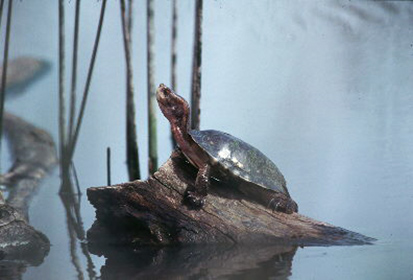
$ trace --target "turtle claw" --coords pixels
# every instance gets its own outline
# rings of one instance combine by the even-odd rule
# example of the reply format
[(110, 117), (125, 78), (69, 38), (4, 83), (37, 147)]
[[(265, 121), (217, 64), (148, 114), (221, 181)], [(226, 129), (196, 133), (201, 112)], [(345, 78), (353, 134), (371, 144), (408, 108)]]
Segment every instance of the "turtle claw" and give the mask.
[(190, 206), (196, 209), (199, 209), (203, 207), (205, 200), (204, 196), (202, 196), (197, 193), (193, 191), (189, 191), (189, 190), (185, 192), (184, 198), (185, 202)]
[(268, 204), (267, 208), (271, 209), (274, 213), (274, 211), (280, 212), (284, 212), (285, 211), (281, 211), (284, 209), (283, 204), (281, 201), (274, 198), (272, 198)]
[(272, 211), (282, 212), (284, 213), (291, 214), (298, 211), (298, 207), (296, 203), (291, 199), (287, 197), (283, 198), (284, 197), (277, 197), (279, 196), (271, 198), (271, 199), (268, 204), (267, 208), (272, 209)]

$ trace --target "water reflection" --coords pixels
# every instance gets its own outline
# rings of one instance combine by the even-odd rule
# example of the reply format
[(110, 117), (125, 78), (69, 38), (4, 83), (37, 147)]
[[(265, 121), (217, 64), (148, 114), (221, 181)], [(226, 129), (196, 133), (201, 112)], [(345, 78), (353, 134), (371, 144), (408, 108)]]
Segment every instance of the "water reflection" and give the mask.
[(98, 248), (90, 248), (95, 254), (102, 254), (107, 258), (105, 263), (101, 268), (101, 279), (223, 279), (265, 279), (269, 278), (286, 279), (291, 275), (292, 261), (297, 248), (293, 246), (274, 246), (210, 245), (200, 246), (170, 247), (162, 248), (146, 248), (136, 251), (116, 247)]
[[(50, 249), (50, 242), (47, 236), (30, 225), (29, 214), (30, 205), (41, 184), (42, 179), (47, 176), (48, 172), (54, 168), (57, 162), (54, 143), (49, 133), (10, 113), (4, 112), (1, 119), (3, 128), (9, 142), (10, 152), (13, 159), (13, 163), (9, 170), (0, 176), (0, 184), (5, 187), (8, 196), (4, 200), (0, 189), (0, 279), (20, 279), (25, 272), (27, 266), (39, 266), (48, 254)], [(23, 57), (10, 61), (6, 81), (7, 96), (15, 96), (48, 70), (48, 64), (43, 61), (27, 57)], [(3, 72), (3, 68), (0, 68), (0, 76)]]
[(7, 280), (21, 279), (26, 270), (26, 264), (12, 261), (1, 261), (0, 264), (0, 279), (9, 279)]
[[(77, 274), (77, 278), (81, 280), (85, 279), (81, 262), (78, 254), (77, 249), (78, 241), (82, 253), (86, 259), (86, 270), (88, 275), (88, 279), (96, 279), (95, 267), (93, 263), (87, 248), (87, 244), (85, 241), (85, 230), (84, 230), (82, 218), (80, 214), (80, 201), (81, 195), (79, 191), (76, 193), (60, 193), (61, 201), (65, 209), (67, 228), (67, 233), (69, 238), (70, 256), (71, 262)], [(70, 178), (66, 178), (66, 180), (61, 180), (68, 186), (63, 186), (62, 189), (68, 189), (73, 190), (74, 188)], [(71, 174), (68, 170), (65, 174)]]

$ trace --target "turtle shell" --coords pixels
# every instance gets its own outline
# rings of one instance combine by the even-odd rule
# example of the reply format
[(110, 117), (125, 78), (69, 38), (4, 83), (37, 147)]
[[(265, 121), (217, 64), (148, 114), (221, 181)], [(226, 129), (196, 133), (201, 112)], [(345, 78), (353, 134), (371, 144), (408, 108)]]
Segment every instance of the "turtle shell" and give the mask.
[(206, 130), (202, 131), (192, 130), (190, 134), (195, 142), (211, 157), (211, 162), (217, 165), (221, 174), (230, 174), (234, 177), (259, 186), (277, 191), (287, 195), (289, 198), (289, 194), (286, 186), (286, 182), (284, 177), (275, 164), (259, 150), (247, 143), (227, 133), (214, 130)]

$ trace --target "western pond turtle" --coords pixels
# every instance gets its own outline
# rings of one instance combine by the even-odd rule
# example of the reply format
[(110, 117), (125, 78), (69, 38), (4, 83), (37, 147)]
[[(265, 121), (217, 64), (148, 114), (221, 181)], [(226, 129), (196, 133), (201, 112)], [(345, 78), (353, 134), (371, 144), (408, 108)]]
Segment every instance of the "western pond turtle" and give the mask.
[(228, 182), (250, 198), (266, 206), (282, 212), (289, 213), (297, 212), (298, 206), (291, 198), (287, 189), (284, 177), (275, 164), (257, 149), (245, 142), (229, 134), (220, 131), (212, 130), (199, 131), (190, 129), (190, 109), (188, 103), (180, 96), (162, 84), (158, 87), (156, 95), (159, 106), (164, 115), (170, 122), (173, 136), (187, 160), (199, 170), (194, 185), (187, 188), (184, 199), (193, 207), (199, 208), (203, 206), (210, 182), (211, 177)]

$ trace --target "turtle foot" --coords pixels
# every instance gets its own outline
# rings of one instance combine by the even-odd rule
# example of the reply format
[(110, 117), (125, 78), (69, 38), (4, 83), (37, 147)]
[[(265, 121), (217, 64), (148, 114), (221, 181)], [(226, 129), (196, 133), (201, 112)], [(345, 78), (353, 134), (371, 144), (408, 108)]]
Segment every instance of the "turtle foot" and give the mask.
[(184, 199), (184, 200), (188, 206), (189, 206), (196, 209), (201, 209), (204, 204), (205, 200), (205, 196), (203, 196), (193, 191), (188, 190), (185, 192)]
[(268, 204), (268, 208), (272, 209), (274, 211), (283, 212), (289, 214), (291, 214), (295, 212), (298, 212), (298, 206), (296, 202), (290, 198), (284, 195), (274, 195), (276, 196), (272, 197)]

